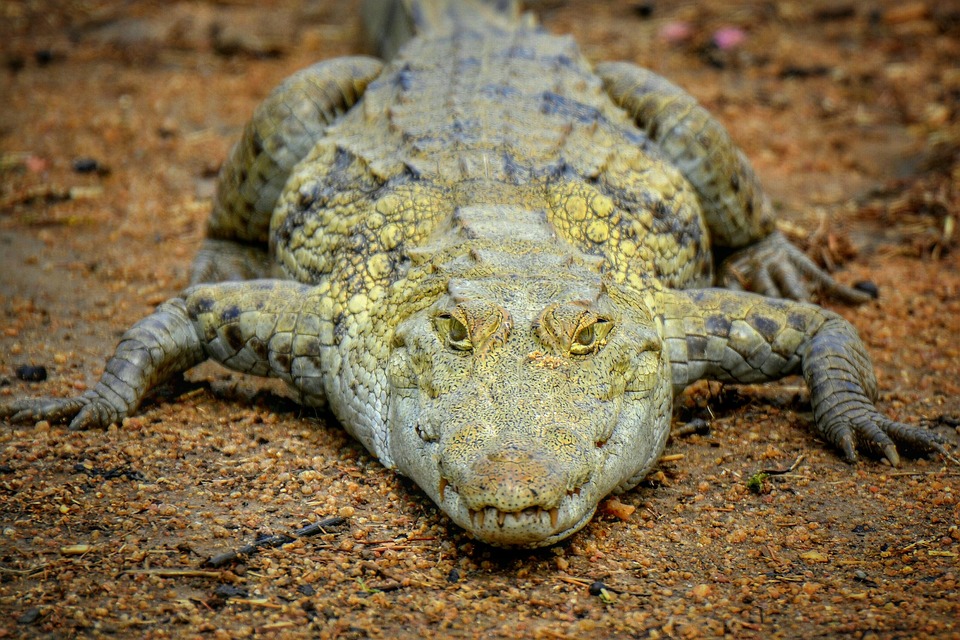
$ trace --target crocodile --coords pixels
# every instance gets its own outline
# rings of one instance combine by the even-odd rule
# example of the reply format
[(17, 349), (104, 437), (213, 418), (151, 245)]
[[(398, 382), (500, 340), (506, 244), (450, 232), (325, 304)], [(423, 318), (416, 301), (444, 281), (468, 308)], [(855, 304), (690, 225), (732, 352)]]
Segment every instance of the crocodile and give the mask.
[(800, 373), (809, 388), (816, 430), (852, 463), (862, 450), (899, 465), (898, 448), (949, 456), (942, 439), (928, 430), (893, 421), (876, 408), (877, 384), (867, 352), (853, 327), (837, 314), (807, 301), (812, 286), (844, 302), (863, 303), (869, 294), (837, 282), (776, 230), (774, 211), (747, 159), (723, 127), (690, 94), (648, 70), (623, 62), (590, 65), (571, 38), (550, 35), (511, 0), (377, 0), (366, 4), (367, 25), (382, 55), (344, 57), (314, 64), (283, 81), (257, 109), (223, 166), (205, 240), (192, 266), (191, 285), (125, 332), (97, 385), (75, 398), (17, 399), (1, 405), (0, 417), (12, 423), (63, 421), (75, 429), (105, 427), (133, 414), (152, 387), (208, 359), (238, 371), (285, 380), (304, 406), (329, 406), (342, 426), (386, 466), (413, 479), (452, 521), (483, 542), (508, 548), (553, 545), (584, 527), (606, 495), (632, 489), (653, 469), (667, 444), (675, 395), (698, 379), (752, 384)]

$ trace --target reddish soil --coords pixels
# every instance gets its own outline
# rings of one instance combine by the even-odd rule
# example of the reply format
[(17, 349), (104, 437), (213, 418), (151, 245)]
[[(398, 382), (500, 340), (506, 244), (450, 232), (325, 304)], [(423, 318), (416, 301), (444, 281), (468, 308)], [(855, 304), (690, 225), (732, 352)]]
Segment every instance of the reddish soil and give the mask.
[[(743, 389), (701, 385), (681, 399), (680, 418), (711, 417), (709, 433), (673, 439), (657, 474), (618, 501), (608, 501), (586, 529), (555, 548), (511, 553), (477, 544), (447, 520), (414, 485), (385, 469), (344, 434), (331, 416), (302, 410), (271, 387), (207, 364), (189, 375), (193, 386), (169, 388), (120, 427), (78, 434), (45, 423), (35, 427), (0, 425), (0, 637), (424, 637), (749, 637), (960, 638), (960, 468), (940, 459), (908, 459), (900, 470), (869, 460), (851, 467), (815, 437), (801, 380)], [(37, 0), (0, 4), (0, 398), (76, 394), (95, 382), (121, 331), (185, 285), (189, 262), (201, 240), (217, 169), (257, 102), (286, 75), (319, 59), (363, 51), (354, 2), (60, 2)], [(692, 92), (727, 125), (753, 162), (782, 214), (782, 228), (845, 281), (871, 280), (879, 286), (880, 300), (855, 308), (829, 304), (858, 326), (876, 362), (884, 413), (937, 430), (957, 449), (960, 412), (960, 257), (956, 219), (960, 201), (960, 7), (950, 2), (596, 2), (537, 2), (545, 27), (574, 35), (591, 59), (628, 59), (650, 67)], [(344, 524), (216, 569), (203, 566), (212, 555), (331, 516), (343, 516)], [(46, 366), (46, 382), (24, 382), (14, 372), (23, 364)], [(752, 492), (747, 482), (762, 470), (787, 470), (800, 458), (792, 472), (770, 476)]]

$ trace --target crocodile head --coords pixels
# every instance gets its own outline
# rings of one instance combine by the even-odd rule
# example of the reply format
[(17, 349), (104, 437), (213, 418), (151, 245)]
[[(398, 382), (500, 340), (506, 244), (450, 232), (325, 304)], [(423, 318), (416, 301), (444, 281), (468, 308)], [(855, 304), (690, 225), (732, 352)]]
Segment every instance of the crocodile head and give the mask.
[(536, 547), (555, 543), (585, 526), (606, 494), (634, 486), (661, 454), (669, 431), (671, 383), (656, 320), (638, 292), (567, 259), (562, 269), (543, 271), (548, 259), (532, 255), (528, 270), (480, 269), (473, 273), (445, 279), (445, 291), (396, 326), (388, 369), (390, 449), (399, 471), (416, 481), (456, 523), (480, 540), (498, 546)]

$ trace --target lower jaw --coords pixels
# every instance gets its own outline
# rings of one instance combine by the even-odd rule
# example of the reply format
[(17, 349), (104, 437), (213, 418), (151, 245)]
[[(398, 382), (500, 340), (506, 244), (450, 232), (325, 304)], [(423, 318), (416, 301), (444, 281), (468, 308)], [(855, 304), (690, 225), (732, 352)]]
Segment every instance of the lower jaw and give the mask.
[(485, 526), (481, 529), (467, 529), (469, 534), (480, 541), (493, 546), (505, 548), (537, 548), (553, 545), (574, 534), (587, 524), (594, 514), (593, 509), (570, 526), (558, 531), (549, 531), (531, 530), (520, 527), (500, 527), (497, 523), (492, 526)]
[(459, 496), (453, 497), (448, 496), (444, 502), (454, 502), (450, 509), (444, 508), (448, 515), (470, 535), (480, 541), (493, 546), (508, 548), (535, 548), (547, 546), (557, 543), (575, 533), (588, 523), (596, 509), (596, 505), (577, 515), (576, 504), (567, 503), (579, 501), (579, 495), (575, 498), (568, 496), (553, 514), (549, 510), (531, 509), (519, 513), (501, 512), (491, 506), (481, 511), (468, 511), (459, 500)]

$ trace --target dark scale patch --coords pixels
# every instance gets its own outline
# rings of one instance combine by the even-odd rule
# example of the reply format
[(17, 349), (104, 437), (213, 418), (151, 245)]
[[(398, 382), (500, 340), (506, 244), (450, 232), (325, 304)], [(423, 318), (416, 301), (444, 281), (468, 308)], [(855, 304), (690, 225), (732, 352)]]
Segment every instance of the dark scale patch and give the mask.
[(479, 68), (481, 65), (481, 61), (478, 57), (472, 56), (467, 56), (456, 60), (456, 70), (461, 73), (468, 70)]
[(266, 343), (256, 337), (252, 337), (246, 346), (250, 348), (257, 357), (262, 361), (266, 361), (268, 356), (268, 348)]
[(761, 315), (755, 315), (749, 319), (750, 323), (764, 338), (768, 343), (772, 343), (775, 339), (780, 326), (775, 320)]
[(339, 313), (333, 318), (334, 330), (333, 332), (336, 343), (338, 343), (347, 335), (349, 327), (347, 326), (346, 319), (346, 315), (343, 313)]
[(787, 326), (802, 333), (805, 333), (807, 329), (807, 315), (794, 311), (787, 313)]
[(657, 199), (651, 204), (651, 212), (654, 218), (661, 221), (673, 219), (674, 217), (671, 210), (663, 200)]
[(595, 184), (598, 179), (596, 176), (589, 177), (581, 175), (577, 170), (564, 159), (560, 158), (557, 162), (551, 163), (544, 166), (536, 171), (536, 175), (543, 178), (549, 183), (555, 182), (559, 183), (568, 182), (586, 182), (589, 184)]
[(644, 151), (649, 151), (652, 145), (651, 138), (654, 137), (639, 129), (630, 127), (630, 128), (621, 129), (627, 142), (639, 148)]
[(319, 339), (312, 339), (308, 341), (301, 341), (298, 345), (301, 350), (294, 354), (297, 357), (305, 357), (317, 359), (315, 361), (319, 367), (319, 359), (321, 352), (321, 344)]
[(230, 322), (235, 320), (239, 317), (241, 312), (238, 306), (232, 305), (224, 309), (220, 317), (221, 321), (225, 323)]
[(740, 181), (739, 177), (737, 173), (733, 173), (730, 178), (730, 186), (734, 193), (739, 193), (740, 189)]
[(459, 118), (454, 120), (451, 126), (454, 140), (459, 143), (466, 144), (475, 143), (478, 139), (477, 132), (480, 127), (479, 121), (471, 119), (465, 120)]
[(723, 314), (712, 314), (705, 317), (705, 327), (708, 333), (714, 336), (726, 338), (728, 337), (731, 324), (731, 320)]
[(484, 97), (491, 99), (505, 99), (518, 97), (523, 94), (517, 89), (509, 85), (500, 83), (491, 83), (485, 85), (480, 88), (479, 93)]
[(289, 372), (290, 370), (292, 360), (290, 355), (285, 353), (274, 353), (273, 358), (275, 362), (280, 368), (281, 371)]
[(409, 180), (415, 181), (421, 179), (422, 173), (419, 168), (407, 162), (404, 162), (404, 176)]
[(311, 184), (308, 188), (301, 188), (297, 195), (297, 207), (300, 209), (307, 209), (317, 203), (319, 192), (315, 184)]
[(705, 360), (706, 352), (708, 343), (708, 339), (704, 336), (688, 335), (686, 339), (688, 357), (688, 361), (701, 361)]
[(196, 317), (201, 314), (210, 312), (216, 302), (213, 299), (204, 297), (192, 299), (188, 308), (188, 312), (191, 317)]
[(342, 146), (338, 145), (336, 150), (334, 163), (331, 169), (330, 173), (343, 172), (347, 170), (352, 165), (356, 159), (356, 155)]
[(659, 122), (655, 119), (648, 123), (646, 128), (648, 136), (652, 139), (656, 140), (658, 138), (659, 128)]
[(514, 155), (508, 151), (504, 151), (502, 155), (503, 169), (508, 179), (518, 184), (523, 181), (526, 181), (530, 171), (525, 167), (518, 163)]
[(513, 45), (506, 50), (506, 57), (512, 59), (531, 60), (536, 60), (536, 50), (532, 47), (521, 45)]
[(413, 86), (414, 79), (416, 75), (408, 63), (403, 66), (396, 74), (395, 81), (397, 85), (403, 91), (410, 91)]
[(251, 149), (255, 157), (260, 155), (264, 149), (263, 142), (261, 136), (258, 134), (251, 137)]
[(402, 140), (411, 147), (414, 152), (422, 154), (432, 153), (441, 146), (443, 141), (440, 137), (432, 135), (414, 135), (406, 131), (402, 132)]
[(540, 110), (544, 115), (559, 115), (581, 123), (592, 123), (602, 121), (602, 116), (596, 108), (550, 91), (545, 91), (540, 96), (541, 103)]
[(245, 346), (245, 342), (243, 338), (242, 332), (238, 323), (233, 323), (222, 326), (219, 332), (227, 342), (230, 347), (237, 351), (241, 349)]

